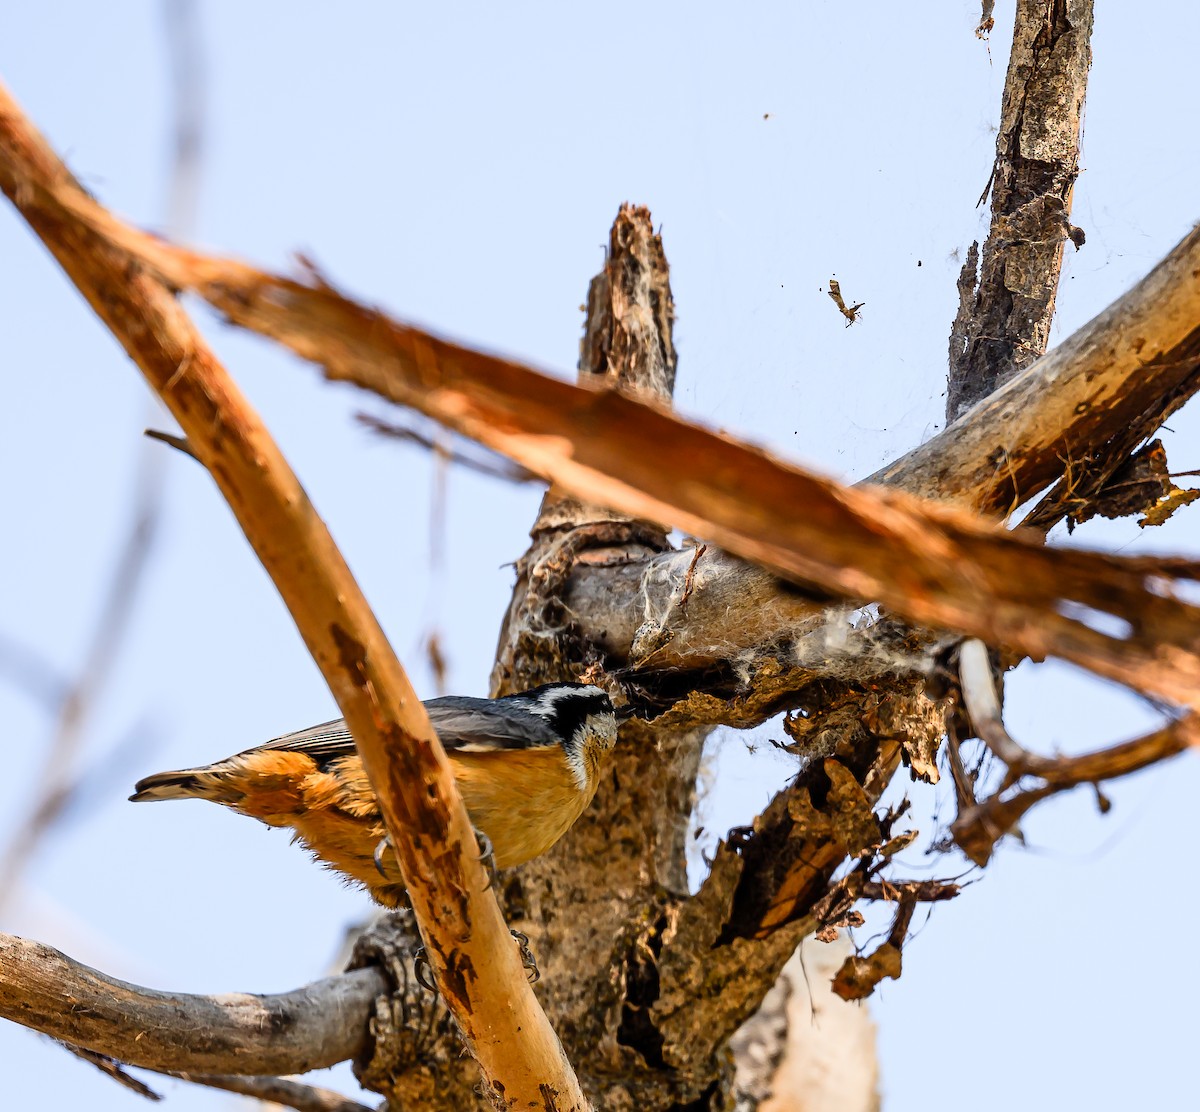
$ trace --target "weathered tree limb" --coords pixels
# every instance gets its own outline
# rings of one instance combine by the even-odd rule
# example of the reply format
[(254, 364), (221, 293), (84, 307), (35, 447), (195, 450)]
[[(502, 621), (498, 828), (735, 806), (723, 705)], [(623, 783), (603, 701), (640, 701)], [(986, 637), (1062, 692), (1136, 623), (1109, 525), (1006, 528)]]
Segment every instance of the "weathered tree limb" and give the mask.
[(1145, 437), (1200, 388), (1200, 231), (1195, 229), (1141, 281), (1092, 320), (937, 435), (870, 477), (870, 482), (896, 484), (917, 495), (944, 499), (988, 513), (1007, 513), (1060, 477), (1069, 461), (1082, 459), (1121, 438), (1130, 424), (1146, 416)]
[[(655, 1060), (655, 1048), (642, 1040), (653, 987), (644, 981), (666, 904), (686, 896), (686, 838), (702, 749), (703, 730), (655, 728), (634, 721), (625, 725), (593, 805), (551, 853), (526, 865), (505, 884), (506, 906), (549, 959), (543, 997), (575, 1061), (587, 1061), (606, 1108), (654, 1108), (687, 1105), (724, 1069), (671, 1074)], [(586, 626), (577, 631), (563, 585), (576, 570), (636, 566), (668, 546), (662, 526), (582, 501), (552, 486), (531, 531), (531, 546), (518, 562), (512, 600), (501, 629), (493, 675), (494, 693), (572, 676), (582, 667), (601, 664)], [(580, 383), (603, 384), (668, 408), (675, 377), (672, 298), (666, 259), (648, 210), (625, 205), (614, 220), (603, 269), (590, 283), (578, 371)], [(641, 449), (653, 457), (658, 446), (648, 443)]]
[[(1200, 232), (1193, 232), (1139, 284), (1081, 330), (939, 435), (867, 480), (989, 513), (1005, 513), (1089, 455), (1111, 458), (1113, 469), (1200, 387), (1200, 255)], [(713, 676), (732, 675), (735, 660), (757, 675), (766, 698), (742, 700), (732, 709), (724, 701), (696, 699), (679, 711), (694, 720), (752, 724), (783, 705), (832, 660), (839, 674), (850, 661), (863, 681), (887, 670), (889, 653), (872, 654), (873, 642), (849, 630), (843, 613), (830, 616), (807, 595), (787, 590), (774, 575), (711, 547), (693, 569), (691, 552), (665, 552), (636, 565), (578, 568), (568, 581), (564, 603), (581, 628), (596, 631), (595, 643), (610, 661), (658, 672), (703, 676), (711, 689)], [(652, 655), (642, 661), (635, 647), (649, 615), (659, 631)], [(678, 605), (689, 569), (693, 587), (686, 610)], [(681, 677), (679, 689), (699, 686)]]
[(120, 342), (181, 424), (194, 451), (213, 476), (281, 594), (350, 727), (379, 801), (439, 987), (484, 1075), (491, 1098), (538, 1102), (551, 1092), (562, 1109), (587, 1107), (583, 1094), (525, 978), (521, 963), (478, 859), (475, 838), (446, 757), (423, 708), (339, 551), (272, 439), (171, 294), (160, 282), (53, 201), (58, 192), (84, 196), (78, 185), (4, 89), (0, 88), (0, 185)]
[[(795, 624), (808, 635), (785, 643), (807, 642), (808, 676), (793, 651), (789, 683), (808, 680), (816, 690), (810, 701), (819, 724), (806, 723), (802, 737), (808, 753), (836, 753), (838, 761), (813, 761), (755, 822), (753, 839), (721, 847), (697, 904), (715, 907), (709, 917), (683, 912), (678, 933), (666, 943), (659, 960), (662, 1000), (654, 1022), (670, 1042), (673, 1027), (706, 1033), (730, 1019), (704, 1002), (707, 995), (722, 995), (720, 979), (740, 968), (752, 978), (770, 970), (770, 947), (779, 932), (802, 931), (836, 919), (847, 906), (850, 884), (859, 896), (869, 888), (857, 871), (830, 888), (833, 871), (847, 858), (860, 868), (871, 861), (882, 838), (872, 810), (904, 751), (919, 776), (937, 777), (933, 759), (943, 727), (941, 709), (924, 697), (919, 685), (893, 677), (878, 684), (870, 673), (887, 673), (887, 660), (860, 659), (857, 677), (872, 690), (829, 694), (814, 682), (829, 627), (810, 620)], [(937, 499), (992, 513), (1012, 509), (1031, 480), (1044, 484), (1039, 467), (1060, 475), (1065, 452), (1040, 450), (1091, 413), (1096, 384), (1090, 375), (1070, 385), (1084, 388), (1065, 421), (1039, 423), (1044, 414), (1038, 404), (999, 408), (990, 414), (981, 405), (929, 447), (898, 461), (872, 480), (894, 483)], [(998, 342), (1011, 327), (1028, 363), (1044, 351), (1065, 229), (1060, 227), (1045, 249), (1017, 246), (1015, 254), (1025, 253), (1023, 281), (1048, 292), (1036, 323), (1017, 313), (1004, 323), (992, 319), (988, 335)], [(1066, 158), (1073, 181), (1090, 30), (1090, 4), (1086, 22), (1072, 41), (1071, 57), (1059, 56), (1058, 81), (1068, 80), (1078, 95), (1042, 119), (1046, 132), (1065, 129)], [(959, 338), (977, 324), (970, 309), (992, 311), (995, 289), (986, 290), (973, 306), (967, 305), (978, 254), (973, 245), (960, 285), (963, 300), (953, 335)], [(1070, 184), (1046, 180), (1041, 187), (1059, 195), (1038, 199), (1032, 182), (1022, 198), (1030, 214), (1054, 211), (1065, 226)], [(997, 386), (969, 366), (952, 371), (952, 395), (959, 398), (975, 373), (978, 399)], [(1085, 430), (1098, 446), (1128, 435), (1127, 424)], [(1112, 378), (1143, 378), (1139, 360), (1111, 361)], [(897, 970), (911, 902), (888, 943)], [(1200, 298), (1189, 311), (1185, 343), (1193, 342), (1200, 316)], [(1062, 412), (1063, 391), (1057, 387), (1035, 399)], [(1010, 65), (1009, 88), (1015, 87), (1024, 62), (1018, 49)], [(990, 262), (995, 256), (1002, 222), (984, 250)], [(1181, 394), (1195, 389), (1197, 360), (1191, 349), (1190, 381)], [(1036, 396), (1040, 381), (1032, 371), (1021, 382)], [(1174, 276), (1189, 297), (1188, 269)], [(849, 669), (834, 661), (833, 676), (845, 676)], [(1172, 402), (1149, 396), (1160, 412)], [(1016, 413), (1025, 426), (1014, 430)], [(1064, 442), (1076, 450), (1069, 431)], [(1157, 296), (1141, 304), (1152, 308)]]
[(369, 1043), (368, 1021), (377, 996), (386, 991), (386, 981), (377, 969), (364, 969), (315, 982), (289, 993), (274, 995), (230, 994), (215, 996), (168, 993), (140, 987), (109, 977), (43, 944), (0, 933), (0, 1016), (61, 1040), (133, 1065), (163, 1072), (174, 1070), (207, 1074), (287, 1074), (325, 1067), (359, 1055)]
[[(1192, 565), (1061, 550), (1049, 554), (1036, 540), (1005, 532), (948, 507), (922, 504), (896, 492), (843, 486), (777, 462), (754, 448), (681, 421), (616, 392), (595, 393), (534, 373), (523, 366), (462, 348), (386, 318), (338, 295), (324, 282), (311, 286), (165, 245), (124, 225), (61, 180), (45, 202), (80, 214), (171, 282), (194, 289), (238, 323), (272, 336), (305, 357), (323, 363), (331, 378), (350, 381), (434, 417), (590, 500), (646, 520), (666, 520), (789, 577), (854, 598), (873, 599), (920, 626), (955, 630), (1035, 657), (1055, 654), (1148, 693), (1187, 703), (1200, 694), (1200, 658), (1190, 606), (1164, 597), (1174, 581), (1191, 578)], [(1129, 626), (1129, 636), (1113, 636), (1094, 626), (1091, 611)], [(1192, 314), (1175, 328), (1200, 341), (1200, 314)], [(1139, 337), (1142, 356), (1165, 340)], [(659, 446), (654, 460), (639, 450), (648, 442)], [(1162, 589), (1146, 586), (1147, 576), (1161, 579)], [(702, 459), (705, 469), (698, 473), (689, 462)]]
[(979, 281), (975, 284), (975, 254), (969, 251), (959, 289), (965, 295), (952, 333), (946, 412), (952, 422), (1043, 354), (1047, 346), (1065, 241), (1081, 246), (1084, 234), (1069, 223), (1071, 197), (1078, 170), (1080, 126), (1090, 57), (1093, 0), (1018, 0), (993, 170), (988, 184), (992, 197), (991, 227), (983, 250)]

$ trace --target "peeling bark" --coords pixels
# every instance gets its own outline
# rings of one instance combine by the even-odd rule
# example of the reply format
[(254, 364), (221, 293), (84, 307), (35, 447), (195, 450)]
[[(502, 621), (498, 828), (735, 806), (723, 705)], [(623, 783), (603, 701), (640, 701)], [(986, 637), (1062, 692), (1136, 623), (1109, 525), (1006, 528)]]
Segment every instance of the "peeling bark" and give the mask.
[(974, 244), (960, 282), (960, 313), (952, 331), (947, 416), (951, 422), (1046, 351), (1065, 242), (1083, 246), (1084, 232), (1070, 224), (1071, 197), (1078, 170), (1080, 125), (1090, 57), (1093, 0), (1018, 0), (1013, 43), (1006, 79), (995, 160), (988, 187), (992, 195), (992, 221), (974, 290), (964, 279), (974, 276)]
[[(701, 1080), (664, 1073), (663, 1040), (649, 1016), (658, 993), (656, 959), (676, 902), (686, 897), (685, 848), (704, 731), (656, 729), (632, 722), (625, 727), (592, 807), (552, 852), (528, 864), (503, 885), (509, 917), (532, 937), (545, 971), (543, 999), (574, 1059), (588, 1062), (605, 1108), (650, 1108), (693, 1099), (711, 1084), (727, 1087), (727, 1068), (704, 1071)], [(494, 694), (576, 674), (579, 668), (603, 660), (602, 627), (577, 620), (566, 585), (578, 574), (601, 569), (617, 574), (669, 549), (663, 527), (581, 501), (551, 487), (531, 532), (531, 546), (519, 562), (513, 599), (501, 631), (492, 685)], [(666, 258), (647, 209), (623, 206), (614, 223), (604, 267), (590, 285), (578, 377), (669, 406), (674, 383), (673, 306)], [(569, 905), (573, 922), (568, 932), (561, 910)]]

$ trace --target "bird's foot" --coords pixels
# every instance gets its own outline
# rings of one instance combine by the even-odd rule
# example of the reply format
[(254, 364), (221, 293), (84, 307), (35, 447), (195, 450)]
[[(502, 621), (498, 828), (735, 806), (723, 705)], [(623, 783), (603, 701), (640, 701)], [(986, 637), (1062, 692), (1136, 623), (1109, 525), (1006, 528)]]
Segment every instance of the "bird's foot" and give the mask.
[(523, 966), (525, 970), (529, 984), (535, 984), (540, 978), (540, 971), (537, 965), (535, 957), (530, 947), (528, 937), (520, 931), (510, 930), (510, 934), (518, 943)]
[(392, 847), (389, 836), (385, 833), (376, 846), (373, 853), (373, 861), (376, 868), (380, 875), (386, 879), (391, 879), (388, 874), (385, 868), (384, 859), (385, 854), (392, 851)]
[[(529, 984), (535, 984), (540, 978), (540, 971), (526, 935), (520, 931), (510, 930), (511, 935), (518, 945), (523, 967)], [(433, 976), (431, 967), (424, 946), (414, 954), (414, 975), (420, 985), (436, 995), (438, 991)]]
[(426, 954), (425, 948), (421, 947), (414, 955), (414, 975), (419, 984), (433, 994), (437, 995), (437, 988), (433, 979), (431, 967)]
[(483, 866), (487, 879), (484, 891), (491, 888), (496, 878), (496, 868), (493, 845), (490, 837), (477, 827), (473, 828), (480, 853), (479, 859)]

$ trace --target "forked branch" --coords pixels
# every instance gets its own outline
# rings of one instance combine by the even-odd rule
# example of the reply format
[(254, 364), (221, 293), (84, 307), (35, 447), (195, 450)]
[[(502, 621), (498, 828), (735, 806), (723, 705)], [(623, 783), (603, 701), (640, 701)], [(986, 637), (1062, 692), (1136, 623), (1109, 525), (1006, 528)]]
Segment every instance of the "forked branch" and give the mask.
[[(970, 639), (959, 648), (959, 671), (963, 701), (975, 733), (1007, 770), (999, 790), (981, 801), (970, 799), (960, 802), (960, 813), (950, 829), (956, 843), (978, 865), (986, 864), (1000, 838), (1011, 832), (1022, 817), (1037, 803), (1055, 794), (1086, 783), (1098, 787), (1104, 781), (1122, 777), (1182, 753), (1190, 747), (1200, 747), (1200, 719), (1193, 710), (1157, 730), (1128, 742), (1076, 756), (1046, 757), (1032, 752), (1013, 739), (1005, 726), (987, 648), (978, 640)], [(1042, 783), (1025, 788), (1018, 785), (1025, 777), (1035, 777)]]

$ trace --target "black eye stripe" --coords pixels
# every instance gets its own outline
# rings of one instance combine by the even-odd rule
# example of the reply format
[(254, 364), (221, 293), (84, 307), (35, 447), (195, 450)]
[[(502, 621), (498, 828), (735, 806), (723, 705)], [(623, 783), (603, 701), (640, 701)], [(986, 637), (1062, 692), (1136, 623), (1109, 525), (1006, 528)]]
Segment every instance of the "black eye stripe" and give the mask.
[(515, 702), (528, 708), (530, 712), (544, 719), (548, 725), (564, 742), (570, 740), (590, 715), (613, 714), (613, 708), (608, 696), (603, 690), (592, 685), (558, 683), (545, 685), (507, 697)]
[(583, 693), (563, 696), (555, 700), (550, 712), (549, 720), (556, 733), (565, 738), (571, 738), (590, 715), (612, 713), (611, 705), (607, 697), (602, 694), (600, 698)]

